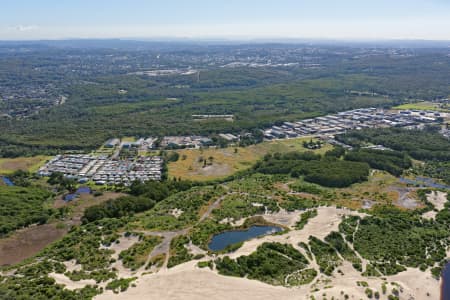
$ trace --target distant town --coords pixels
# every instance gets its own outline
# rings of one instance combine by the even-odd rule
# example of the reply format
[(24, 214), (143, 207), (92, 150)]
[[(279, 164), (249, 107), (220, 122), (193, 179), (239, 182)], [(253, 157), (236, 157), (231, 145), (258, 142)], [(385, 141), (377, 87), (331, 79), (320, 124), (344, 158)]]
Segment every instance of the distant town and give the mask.
[[(338, 113), (312, 119), (307, 119), (296, 122), (285, 122), (280, 126), (273, 126), (263, 131), (266, 140), (280, 139), (285, 138), (295, 138), (309, 136), (321, 138), (331, 138), (335, 135), (344, 133), (349, 130), (358, 130), (366, 128), (401, 127), (418, 128), (422, 127), (426, 124), (434, 123), (441, 119), (450, 117), (449, 113), (433, 111), (411, 110), (400, 110), (396, 111), (373, 108), (363, 108)], [(448, 130), (443, 130), (442, 135), (448, 135)]]
[[(67, 177), (75, 179), (80, 183), (93, 182), (97, 185), (116, 185), (121, 184), (128, 186), (135, 181), (161, 180), (164, 161), (163, 157), (155, 155), (147, 156), (141, 154), (154, 150), (169, 150), (190, 148), (197, 149), (204, 147), (216, 147), (212, 138), (204, 136), (167, 136), (157, 137), (139, 138), (133, 141), (127, 141), (116, 138), (110, 139), (104, 143), (103, 149), (110, 150), (110, 154), (69, 154), (56, 156), (39, 169), (38, 176), (50, 176), (57, 171)], [(427, 124), (432, 124), (450, 118), (450, 113), (434, 111), (414, 110), (389, 110), (373, 108), (362, 108), (305, 120), (294, 122), (283, 122), (280, 126), (275, 125), (262, 131), (265, 141), (280, 139), (289, 139), (310, 137), (322, 139), (328, 143), (346, 148), (352, 148), (334, 139), (335, 135), (342, 134), (349, 130), (360, 130), (366, 128), (402, 127), (411, 129), (422, 128)], [(216, 136), (229, 144), (234, 145), (240, 141), (243, 136), (230, 133), (221, 133)], [(450, 131), (447, 127), (440, 131), (445, 137), (450, 138)], [(386, 149), (380, 145), (374, 145), (378, 149)]]

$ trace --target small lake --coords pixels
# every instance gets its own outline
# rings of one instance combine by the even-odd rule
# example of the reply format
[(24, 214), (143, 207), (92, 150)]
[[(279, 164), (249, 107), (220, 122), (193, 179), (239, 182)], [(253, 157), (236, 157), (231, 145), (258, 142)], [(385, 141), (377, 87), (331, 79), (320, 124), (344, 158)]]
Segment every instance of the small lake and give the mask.
[(441, 300), (443, 300), (450, 299), (450, 263), (447, 263), (447, 264), (444, 268), (441, 275), (442, 277), (441, 296)]
[(271, 226), (253, 226), (246, 230), (239, 230), (229, 231), (218, 234), (213, 237), (208, 245), (208, 248), (213, 251), (220, 251), (224, 249), (230, 245), (245, 241), (254, 238), (279, 232), (283, 230), (281, 227)]
[(450, 186), (449, 186), (435, 182), (433, 179), (424, 177), (417, 176), (415, 179), (410, 179), (402, 177), (398, 178), (400, 182), (413, 185), (417, 185), (421, 187), (428, 187), (440, 189), (450, 189)]
[(1, 177), (2, 181), (8, 186), (14, 186), (14, 184), (9, 178), (5, 177)]

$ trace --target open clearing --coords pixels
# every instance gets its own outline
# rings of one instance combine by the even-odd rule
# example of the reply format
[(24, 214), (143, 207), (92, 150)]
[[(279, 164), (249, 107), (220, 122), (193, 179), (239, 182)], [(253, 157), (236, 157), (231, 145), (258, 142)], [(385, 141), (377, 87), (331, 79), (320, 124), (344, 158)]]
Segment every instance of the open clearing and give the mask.
[(67, 230), (64, 228), (58, 228), (56, 224), (44, 224), (46, 225), (33, 226), (19, 230), (9, 237), (0, 240), (0, 265), (10, 265), (18, 263), (25, 259), (33, 256), (43, 249), (49, 244), (63, 237)]
[(13, 173), (18, 170), (20, 170), (32, 172), (36, 172), (47, 160), (52, 157), (46, 156), (33, 156), (35, 157), (30, 157), (8, 158), (0, 158), (0, 174), (7, 175)]
[(0, 265), (6, 265), (19, 263), (25, 259), (33, 256), (43, 249), (51, 243), (61, 238), (66, 234), (69, 227), (75, 225), (81, 224), (81, 218), (86, 208), (106, 201), (110, 199), (117, 198), (125, 194), (117, 193), (107, 192), (97, 198), (92, 195), (84, 195), (71, 202), (66, 202), (60, 199), (55, 201), (54, 206), (56, 208), (67, 206), (71, 208), (71, 212), (66, 221), (58, 223), (52, 223), (41, 225), (31, 226), (17, 231), (9, 237), (0, 240)]
[(126, 194), (111, 192), (104, 192), (102, 196), (95, 197), (91, 194), (83, 194), (78, 198), (70, 202), (67, 202), (62, 199), (62, 196), (55, 200), (53, 207), (56, 208), (65, 207), (69, 207), (71, 210), (70, 216), (66, 222), (67, 225), (81, 225), (81, 218), (83, 215), (85, 209), (92, 206), (100, 204), (106, 201), (111, 199), (115, 199), (122, 196), (125, 196)]
[(426, 101), (422, 102), (405, 104), (399, 106), (393, 107), (393, 109), (406, 110), (432, 110), (436, 111), (449, 112), (450, 108), (446, 108), (440, 107), (438, 103), (428, 102), (430, 101)]
[[(238, 171), (249, 168), (257, 161), (262, 158), (265, 154), (279, 152), (281, 153), (293, 151), (310, 151), (302, 146), (304, 140), (309, 142), (310, 138), (301, 138), (299, 139), (290, 139), (265, 142), (247, 147), (230, 147), (226, 148), (190, 149), (176, 150), (180, 155), (179, 161), (175, 162), (169, 163), (169, 177), (176, 178), (204, 181), (218, 179), (226, 177)], [(333, 147), (326, 143), (322, 148), (314, 151), (317, 153), (324, 153)], [(208, 164), (204, 166), (204, 159)]]

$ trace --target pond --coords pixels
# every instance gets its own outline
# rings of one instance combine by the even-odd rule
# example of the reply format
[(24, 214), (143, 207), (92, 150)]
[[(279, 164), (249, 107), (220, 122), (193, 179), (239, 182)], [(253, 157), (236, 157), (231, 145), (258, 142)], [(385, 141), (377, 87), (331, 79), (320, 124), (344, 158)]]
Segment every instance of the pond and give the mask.
[(79, 196), (76, 194), (68, 194), (64, 196), (64, 201), (69, 202), (74, 200)]
[(447, 263), (447, 264), (444, 268), (441, 275), (442, 277), (441, 295), (441, 299), (446, 300), (446, 299), (450, 299), (450, 263)]
[(400, 182), (413, 185), (417, 185), (423, 187), (428, 187), (440, 189), (450, 189), (450, 186), (438, 183), (431, 178), (421, 177), (422, 176), (418, 176), (414, 179), (410, 179), (402, 177), (398, 178)]
[(208, 245), (208, 248), (213, 251), (220, 251), (224, 249), (230, 245), (245, 241), (253, 238), (271, 234), (282, 231), (282, 227), (270, 226), (253, 226), (245, 230), (241, 230), (229, 231), (218, 234), (213, 237)]
[(8, 186), (14, 186), (14, 184), (10, 179), (6, 177), (2, 177), (2, 181)]

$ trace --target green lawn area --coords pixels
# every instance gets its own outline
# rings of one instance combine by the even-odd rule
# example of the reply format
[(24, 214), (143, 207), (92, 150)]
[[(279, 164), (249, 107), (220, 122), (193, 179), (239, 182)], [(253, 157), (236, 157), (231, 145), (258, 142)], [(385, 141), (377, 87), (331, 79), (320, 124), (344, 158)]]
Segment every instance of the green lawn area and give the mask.
[(394, 109), (405, 110), (409, 109), (410, 110), (430, 110), (446, 112), (450, 112), (450, 107), (440, 107), (438, 103), (435, 103), (427, 101), (422, 101), (424, 102), (411, 103), (400, 105), (392, 108)]

